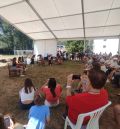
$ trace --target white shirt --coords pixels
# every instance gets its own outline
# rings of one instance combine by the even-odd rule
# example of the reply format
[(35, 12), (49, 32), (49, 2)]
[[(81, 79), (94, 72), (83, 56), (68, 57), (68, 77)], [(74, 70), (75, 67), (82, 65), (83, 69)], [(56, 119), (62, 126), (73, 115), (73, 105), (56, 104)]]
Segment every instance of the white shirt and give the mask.
[(20, 94), (20, 98), (22, 102), (28, 100), (34, 100), (34, 97), (35, 91), (33, 87), (31, 93), (28, 92), (28, 93), (29, 94), (25, 93), (25, 89), (23, 87), (19, 93)]

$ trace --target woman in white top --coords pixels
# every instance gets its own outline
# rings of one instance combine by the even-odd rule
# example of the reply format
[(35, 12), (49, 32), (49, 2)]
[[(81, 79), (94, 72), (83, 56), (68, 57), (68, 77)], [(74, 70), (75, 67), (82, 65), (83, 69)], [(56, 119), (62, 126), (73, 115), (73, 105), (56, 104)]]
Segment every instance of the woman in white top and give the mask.
[(34, 105), (34, 98), (35, 92), (35, 88), (33, 84), (31, 79), (29, 78), (27, 78), (24, 83), (24, 87), (21, 89), (19, 93), (20, 97), (20, 107), (23, 109), (30, 109), (30, 107)]

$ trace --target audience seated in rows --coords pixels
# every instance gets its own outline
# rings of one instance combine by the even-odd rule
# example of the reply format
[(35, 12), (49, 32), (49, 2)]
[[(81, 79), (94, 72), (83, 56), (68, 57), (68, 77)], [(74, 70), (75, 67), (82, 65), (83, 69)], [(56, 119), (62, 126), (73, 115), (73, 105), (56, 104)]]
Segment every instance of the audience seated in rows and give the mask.
[[(115, 73), (118, 71), (116, 69), (112, 69), (112, 65), (107, 65), (109, 64), (105, 63), (106, 59), (98, 58), (94, 56), (94, 58), (88, 58), (87, 69), (88, 67), (87, 72), (83, 74), (79, 80), (81, 85), (80, 88), (82, 88), (82, 93), (76, 93), (72, 94), (72, 88), (73, 90), (72, 84), (75, 80), (71, 79), (73, 75), (68, 76), (67, 80), (66, 93), (66, 107), (65, 116), (67, 115), (71, 121), (75, 124), (77, 120), (77, 118), (79, 114), (89, 112), (94, 110), (107, 104), (108, 100), (108, 95), (107, 91), (103, 88), (106, 82), (107, 78), (106, 74), (108, 70), (108, 78), (112, 73), (112, 77), (115, 77)], [(20, 96), (20, 107), (23, 109), (30, 109), (29, 114), (29, 119), (28, 124), (26, 128), (29, 129), (35, 129), (37, 128), (42, 129), (45, 127), (46, 121), (49, 122), (50, 118), (50, 114), (49, 107), (53, 107), (59, 105), (60, 101), (60, 98), (62, 90), (61, 85), (56, 82), (55, 78), (49, 78), (45, 84), (36, 91), (31, 79), (27, 78), (24, 83), (24, 87), (21, 89), (19, 94)], [(118, 113), (119, 115), (119, 110), (118, 106), (115, 106), (114, 109), (116, 117), (117, 122), (119, 123), (119, 118)], [(42, 99), (41, 95), (44, 95), (45, 99), (44, 104), (46, 105), (41, 105)], [(85, 124), (89, 121), (89, 117), (84, 119), (84, 124)], [(13, 63), (13, 66), (17, 66), (15, 62), (16, 62), (16, 59)], [(109, 69), (110, 67), (111, 71), (109, 73)], [(19, 64), (21, 63), (19, 60)], [(51, 65), (50, 63), (49, 61), (49, 65)], [(104, 68), (101, 67), (105, 66), (104, 67)], [(42, 123), (42, 124), (39, 123), (43, 122)]]

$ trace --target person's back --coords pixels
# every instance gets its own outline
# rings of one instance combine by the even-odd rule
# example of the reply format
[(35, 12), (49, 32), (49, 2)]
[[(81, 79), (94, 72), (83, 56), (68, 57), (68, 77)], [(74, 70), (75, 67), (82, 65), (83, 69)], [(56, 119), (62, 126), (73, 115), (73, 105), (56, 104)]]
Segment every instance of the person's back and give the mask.
[[(89, 83), (88, 88), (86, 93), (81, 93), (73, 95), (71, 95), (71, 85), (70, 87), (71, 83), (71, 78), (73, 77), (68, 77), (67, 85), (67, 89), (66, 93), (67, 93), (66, 101), (68, 108), (68, 114), (67, 114), (70, 120), (75, 124), (77, 120), (79, 114), (84, 113), (86, 113), (97, 109), (103, 106), (108, 103), (108, 94), (106, 90), (104, 89), (103, 88), (106, 82), (107, 78), (104, 72), (100, 70), (91, 69), (88, 73), (88, 81)], [(87, 121), (88, 123), (89, 118), (87, 120), (85, 119), (84, 123), (85, 125)]]
[(12, 66), (15, 67), (17, 66), (16, 58), (14, 57), (12, 61)]
[(29, 120), (28, 124), (27, 129), (44, 129), (46, 120), (46, 116), (48, 115), (49, 110), (48, 106), (42, 105), (43, 106), (38, 106), (34, 105), (36, 106), (32, 106), (30, 110), (29, 116)]
[(44, 105), (39, 104), (41, 103), (41, 99), (40, 96), (37, 95), (35, 98), (34, 102), (35, 104), (35, 106), (32, 106), (29, 112), (29, 119), (26, 129), (44, 129), (45, 127), (46, 122), (49, 122), (50, 120), (50, 114), (49, 107)]
[(33, 102), (35, 91), (35, 89), (33, 88), (31, 88), (31, 92), (27, 93), (26, 93), (24, 88), (22, 88), (20, 92), (21, 101), (32, 100)]
[(47, 86), (41, 89), (45, 94), (46, 98), (47, 101), (52, 102), (56, 102), (59, 98), (61, 94), (62, 90), (61, 85), (59, 84), (57, 84), (55, 90), (56, 96), (54, 98), (50, 90)]
[(33, 103), (34, 99), (35, 93), (35, 88), (33, 84), (31, 79), (30, 78), (26, 78), (24, 83), (24, 87), (21, 89), (19, 93), (20, 99), (19, 103), (21, 108), (24, 109), (28, 109), (35, 104)]
[[(74, 123), (76, 123), (77, 119), (77, 117), (79, 114), (89, 112), (94, 110), (105, 105), (106, 103), (107, 105), (108, 99), (108, 95), (106, 90), (102, 89), (100, 92), (100, 93), (93, 94), (91, 93), (80, 93), (75, 95), (71, 98), (68, 96), (66, 100), (69, 107), (69, 109), (68, 116), (69, 116), (71, 121)], [(84, 122), (85, 124), (88, 119)]]
[(45, 85), (44, 85), (38, 90), (38, 94), (40, 92), (44, 94), (45, 96), (45, 105), (52, 106), (57, 106), (59, 103), (59, 99), (61, 95), (62, 89), (60, 84), (57, 84), (55, 78), (49, 78), (47, 82), (46, 81)]

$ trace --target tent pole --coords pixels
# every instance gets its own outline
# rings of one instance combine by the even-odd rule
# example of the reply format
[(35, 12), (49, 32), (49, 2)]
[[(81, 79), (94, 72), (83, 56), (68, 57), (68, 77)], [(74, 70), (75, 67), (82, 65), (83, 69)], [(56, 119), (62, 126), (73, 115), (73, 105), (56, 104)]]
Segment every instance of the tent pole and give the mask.
[(83, 24), (83, 28), (84, 40), (84, 45), (83, 52), (85, 52), (85, 51), (86, 47), (85, 49), (86, 43), (86, 38), (85, 27), (85, 23), (84, 10), (84, 2), (85, 1), (81, 0), (82, 12), (82, 16)]
[(118, 55), (120, 55), (120, 37), (119, 35), (119, 39), (118, 50)]
[(84, 37), (84, 47), (83, 52), (85, 52), (86, 48), (86, 39)]
[(36, 10), (29, 0), (25, 0), (28, 5), (36, 15), (41, 21), (45, 26), (51, 33), (56, 40), (57, 40), (57, 37), (56, 36), (50, 28), (42, 18)]

